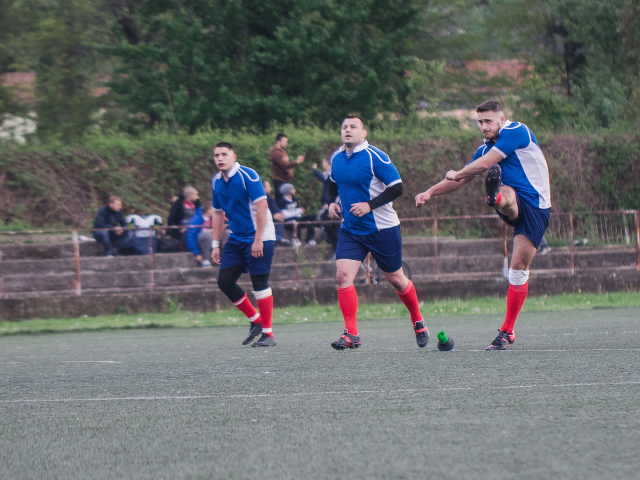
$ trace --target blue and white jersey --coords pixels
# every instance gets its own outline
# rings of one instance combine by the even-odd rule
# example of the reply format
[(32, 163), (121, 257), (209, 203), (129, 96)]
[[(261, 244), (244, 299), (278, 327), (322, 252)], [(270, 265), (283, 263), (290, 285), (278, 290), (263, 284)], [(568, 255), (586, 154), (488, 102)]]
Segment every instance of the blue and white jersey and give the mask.
[(350, 213), (351, 205), (355, 203), (366, 202), (376, 197), (387, 188), (402, 182), (399, 173), (387, 155), (382, 151), (370, 145), (366, 141), (354, 149), (350, 157), (348, 157), (344, 145), (331, 156), (331, 174), (329, 179), (337, 184), (343, 212), (343, 228), (356, 235), (367, 235), (399, 225), (399, 219), (391, 203), (378, 207), (362, 217), (357, 217)]
[[(261, 178), (255, 170), (241, 165), (237, 161), (228, 173), (228, 180), (225, 180), (221, 172), (217, 173), (212, 179), (212, 203), (215, 211), (224, 211), (228, 219), (231, 232), (230, 236), (242, 242), (253, 243), (256, 235), (256, 202), (267, 199), (263, 186)], [(267, 209), (266, 213), (267, 219), (262, 241), (276, 240), (274, 224), (270, 211)]]
[(548, 165), (533, 133), (527, 126), (519, 122), (512, 122), (507, 120), (500, 130), (499, 135), (496, 141), (487, 141), (479, 147), (470, 163), (485, 155), (490, 150), (496, 151), (503, 159), (500, 163), (502, 171), (502, 184), (512, 187), (522, 199), (532, 206), (542, 209), (547, 209), (551, 207), (550, 196), (550, 187)]

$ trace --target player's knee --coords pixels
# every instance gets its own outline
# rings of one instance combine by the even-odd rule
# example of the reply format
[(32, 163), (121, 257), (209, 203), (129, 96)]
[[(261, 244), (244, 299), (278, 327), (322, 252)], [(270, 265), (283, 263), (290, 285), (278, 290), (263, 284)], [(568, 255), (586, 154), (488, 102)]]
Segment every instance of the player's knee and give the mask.
[(509, 283), (515, 286), (519, 286), (523, 285), (527, 283), (529, 278), (529, 270), (521, 270), (510, 268), (509, 271)]
[(353, 281), (350, 277), (349, 272), (346, 272), (348, 271), (342, 269), (338, 269), (336, 275), (336, 281), (338, 285), (338, 287), (342, 287), (349, 286), (352, 282)]

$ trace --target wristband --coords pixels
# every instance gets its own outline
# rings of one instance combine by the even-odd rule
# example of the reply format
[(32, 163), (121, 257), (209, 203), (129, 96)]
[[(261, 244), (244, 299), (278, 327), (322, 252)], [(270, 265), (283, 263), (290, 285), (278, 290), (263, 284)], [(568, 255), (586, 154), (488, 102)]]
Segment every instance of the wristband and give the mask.
[(214, 248), (219, 248), (219, 246), (220, 242), (216, 240), (212, 240), (211, 242), (211, 246), (212, 250)]

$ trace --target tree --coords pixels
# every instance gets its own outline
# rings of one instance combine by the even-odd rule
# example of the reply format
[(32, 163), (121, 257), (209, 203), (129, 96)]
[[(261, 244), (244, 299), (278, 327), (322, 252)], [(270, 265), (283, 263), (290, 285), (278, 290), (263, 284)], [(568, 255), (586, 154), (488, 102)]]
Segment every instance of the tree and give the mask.
[(416, 32), (418, 10), (412, 2), (397, 0), (277, 0), (232, 0), (225, 2), (186, 0), (178, 4), (159, 0), (150, 0), (139, 5), (135, 14), (120, 17), (122, 44), (111, 52), (122, 60), (122, 68), (111, 86), (134, 112), (145, 112), (153, 122), (172, 123), (174, 118), (181, 127), (192, 132), (205, 125), (222, 128), (257, 127), (264, 128), (275, 122), (285, 122), (325, 124), (353, 111), (369, 117), (378, 112), (395, 108), (398, 100), (396, 86), (403, 82), (408, 59), (404, 56), (407, 39)]

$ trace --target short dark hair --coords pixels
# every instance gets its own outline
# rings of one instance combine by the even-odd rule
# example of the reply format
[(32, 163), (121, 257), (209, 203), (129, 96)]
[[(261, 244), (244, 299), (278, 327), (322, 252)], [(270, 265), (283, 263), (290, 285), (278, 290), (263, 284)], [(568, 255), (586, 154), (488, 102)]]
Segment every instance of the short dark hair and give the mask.
[(489, 112), (504, 112), (502, 105), (496, 100), (486, 100), (476, 107), (476, 113)]
[(121, 201), (121, 199), (117, 196), (110, 196), (108, 200), (108, 204), (112, 204), (117, 201)]
[(344, 120), (351, 119), (359, 119), (363, 126), (363, 129), (366, 129), (365, 123), (362, 119), (362, 118), (356, 115), (349, 115), (344, 118), (343, 122), (344, 124)]
[(212, 201), (207, 201), (202, 204), (202, 213), (205, 213), (214, 208), (213, 207)]
[(275, 141), (278, 142), (283, 138), (289, 138), (283, 133), (278, 133), (275, 138)]
[(214, 149), (217, 148), (226, 148), (233, 151), (234, 150), (232, 145), (230, 143), (226, 142), (222, 141), (224, 142), (219, 142), (219, 143), (215, 145)]

